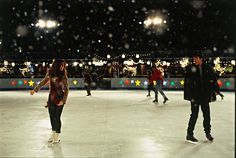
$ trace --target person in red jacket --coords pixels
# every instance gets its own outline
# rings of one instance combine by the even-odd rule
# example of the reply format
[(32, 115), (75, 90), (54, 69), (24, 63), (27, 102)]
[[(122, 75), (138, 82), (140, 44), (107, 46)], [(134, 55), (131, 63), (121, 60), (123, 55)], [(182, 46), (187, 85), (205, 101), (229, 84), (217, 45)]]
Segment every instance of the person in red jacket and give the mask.
[(160, 72), (160, 68), (157, 68), (156, 65), (153, 65), (153, 67), (152, 80), (156, 82), (155, 89), (155, 100), (152, 102), (157, 103), (158, 103), (158, 91), (159, 91), (161, 95), (162, 95), (164, 99), (163, 103), (167, 103), (165, 102), (169, 100), (168, 99), (164, 93), (162, 89), (163, 80), (163, 76), (161, 70)]
[(30, 91), (30, 94), (33, 95), (39, 91), (45, 84), (49, 83), (49, 96), (46, 108), (48, 108), (48, 110), (50, 118), (52, 130), (52, 134), (48, 141), (49, 142), (56, 143), (60, 142), (59, 135), (61, 132), (61, 119), (60, 119), (63, 108), (66, 103), (69, 91), (68, 82), (68, 80), (65, 61), (61, 59), (58, 59), (53, 62), (51, 67), (47, 70), (47, 72), (44, 78), (34, 89)]

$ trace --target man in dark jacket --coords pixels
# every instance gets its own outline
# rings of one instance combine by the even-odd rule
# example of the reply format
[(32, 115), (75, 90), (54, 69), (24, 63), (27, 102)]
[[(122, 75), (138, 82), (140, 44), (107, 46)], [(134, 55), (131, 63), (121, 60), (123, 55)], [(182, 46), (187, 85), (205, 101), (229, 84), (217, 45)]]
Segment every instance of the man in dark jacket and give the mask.
[(91, 96), (91, 88), (92, 78), (89, 72), (88, 71), (84, 71), (82, 74), (82, 75), (84, 79), (85, 85), (87, 92), (87, 96)]
[(203, 114), (204, 122), (203, 120), (203, 125), (206, 136), (206, 137), (209, 141), (213, 141), (214, 138), (211, 135), (210, 113), (209, 101), (210, 102), (214, 100), (215, 100), (215, 85), (217, 81), (216, 78), (214, 71), (211, 67), (205, 64), (202, 54), (196, 54), (193, 56), (194, 64), (187, 67), (186, 70), (185, 80), (184, 87), (184, 98), (185, 100), (189, 100), (191, 103), (191, 113), (188, 125), (187, 131), (187, 135), (186, 139), (188, 142), (197, 143), (198, 140), (194, 137), (194, 133), (193, 133), (196, 122), (198, 117), (199, 108), (200, 106)]

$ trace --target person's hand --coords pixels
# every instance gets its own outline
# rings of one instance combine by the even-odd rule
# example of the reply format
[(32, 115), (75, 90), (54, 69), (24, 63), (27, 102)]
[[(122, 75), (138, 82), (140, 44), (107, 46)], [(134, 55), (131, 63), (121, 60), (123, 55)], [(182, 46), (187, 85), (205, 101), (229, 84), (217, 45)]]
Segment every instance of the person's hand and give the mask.
[(30, 93), (30, 95), (34, 95), (35, 91), (33, 90), (31, 90)]
[(61, 106), (65, 104), (63, 103), (65, 102), (61, 101), (56, 105)]
[(195, 106), (199, 106), (198, 105), (194, 99), (191, 99), (191, 104)]

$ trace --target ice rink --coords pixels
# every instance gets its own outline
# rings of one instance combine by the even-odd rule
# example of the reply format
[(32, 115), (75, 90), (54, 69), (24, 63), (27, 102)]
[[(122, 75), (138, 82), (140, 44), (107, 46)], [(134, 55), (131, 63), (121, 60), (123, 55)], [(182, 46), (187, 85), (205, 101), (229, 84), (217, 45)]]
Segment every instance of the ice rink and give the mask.
[(199, 115), (195, 130), (195, 137), (199, 140), (198, 144), (192, 144), (185, 142), (186, 132), (187, 125), (190, 113), (190, 102), (183, 100), (183, 91), (164, 91), (169, 99), (166, 104), (162, 104), (163, 100), (159, 94), (159, 104), (153, 104), (154, 94), (150, 97), (146, 97), (147, 92), (143, 90), (120, 90), (104, 91), (100, 90), (92, 91), (92, 96), (86, 97), (86, 90), (74, 90), (69, 93), (68, 101), (62, 112), (62, 125), (61, 142), (58, 144), (48, 144), (47, 141), (51, 133), (48, 111), (44, 106), (46, 103), (48, 95), (48, 91), (41, 91), (34, 96), (30, 96), (28, 91), (0, 91), (0, 157), (67, 157), (90, 158), (194, 158), (233, 158), (235, 155), (235, 92), (222, 92), (225, 96), (223, 101), (218, 97), (216, 102), (210, 103), (211, 113), (212, 134), (215, 139), (212, 143), (207, 142), (205, 136), (202, 124), (203, 120), (201, 111), (199, 111)]

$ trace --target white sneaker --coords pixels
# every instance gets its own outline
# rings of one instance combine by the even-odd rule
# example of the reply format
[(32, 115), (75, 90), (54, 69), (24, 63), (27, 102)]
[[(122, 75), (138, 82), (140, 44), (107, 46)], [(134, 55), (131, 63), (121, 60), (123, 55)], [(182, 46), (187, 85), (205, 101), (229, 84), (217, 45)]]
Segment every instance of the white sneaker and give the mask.
[(59, 143), (60, 141), (59, 137), (59, 133), (55, 133), (54, 138), (53, 136), (53, 141), (51, 142), (55, 143)]
[(48, 139), (48, 142), (53, 142), (54, 137), (56, 133), (55, 131), (52, 131), (51, 137)]

